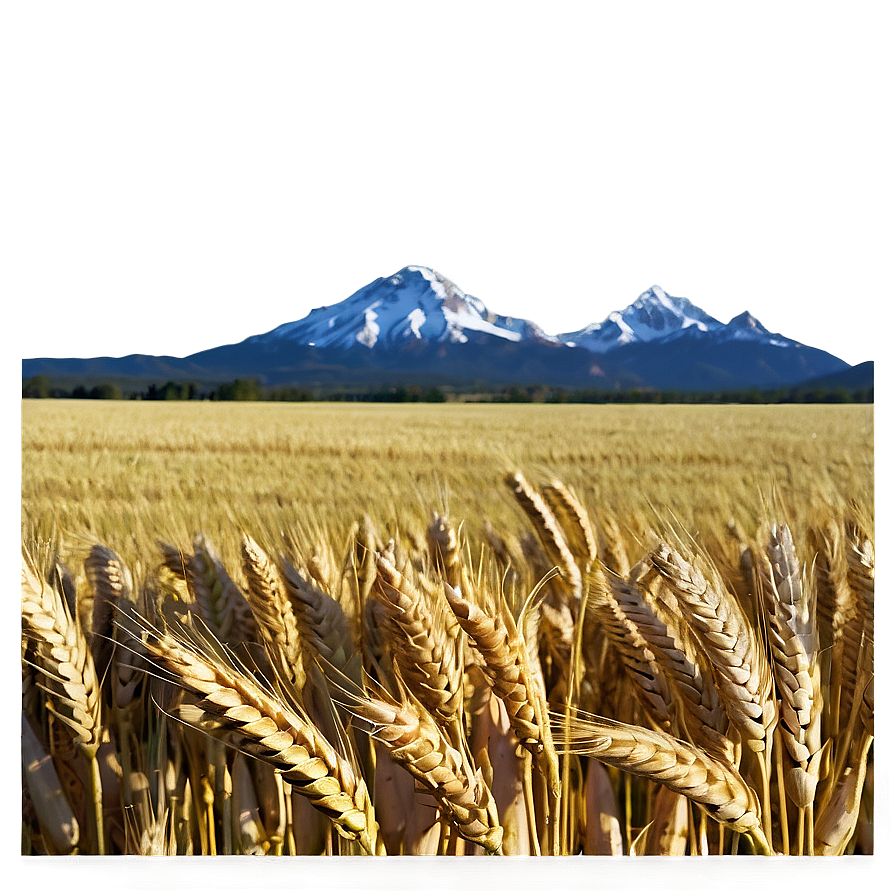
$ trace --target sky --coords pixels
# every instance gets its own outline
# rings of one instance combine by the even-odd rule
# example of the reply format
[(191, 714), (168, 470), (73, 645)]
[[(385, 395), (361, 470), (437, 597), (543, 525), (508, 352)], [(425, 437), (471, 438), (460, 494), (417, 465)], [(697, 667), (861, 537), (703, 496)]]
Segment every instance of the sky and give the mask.
[(344, 299), (369, 282), (412, 263), (433, 267), (500, 313), (533, 319), (551, 333), (577, 329), (629, 304), (654, 283), (726, 321), (747, 308), (769, 328), (857, 363), (875, 355), (861, 315), (890, 290), (894, 143), (888, 111), (894, 72), (886, 4), (552, 3), (397, 3), (87, 3), (7, 6), (5, 119), (16, 139), (6, 148), (10, 298), (41, 321), (16, 333), (21, 357), (117, 356), (136, 352), (179, 356), (245, 338)]

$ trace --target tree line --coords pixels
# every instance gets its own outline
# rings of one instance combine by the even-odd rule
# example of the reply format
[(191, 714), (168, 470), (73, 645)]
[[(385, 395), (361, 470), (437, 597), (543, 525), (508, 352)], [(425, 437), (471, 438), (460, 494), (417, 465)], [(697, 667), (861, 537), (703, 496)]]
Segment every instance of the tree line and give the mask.
[(533, 384), (529, 386), (507, 386), (497, 390), (477, 389), (467, 390), (411, 385), (384, 386), (376, 388), (342, 388), (330, 391), (293, 386), (266, 386), (253, 378), (239, 379), (209, 387), (195, 382), (167, 382), (160, 386), (153, 384), (142, 390), (128, 390), (113, 382), (89, 387), (80, 384), (68, 389), (53, 384), (46, 375), (37, 375), (23, 381), (23, 398), (62, 398), (104, 400), (185, 401), (198, 400), (223, 401), (282, 401), (291, 402), (314, 401), (401, 403), (414, 402), (437, 403), (451, 400), (504, 403), (603, 404), (705, 404), (874, 403), (874, 386), (860, 389), (789, 387), (764, 390), (757, 389), (708, 391), (637, 389), (618, 390), (568, 389)]

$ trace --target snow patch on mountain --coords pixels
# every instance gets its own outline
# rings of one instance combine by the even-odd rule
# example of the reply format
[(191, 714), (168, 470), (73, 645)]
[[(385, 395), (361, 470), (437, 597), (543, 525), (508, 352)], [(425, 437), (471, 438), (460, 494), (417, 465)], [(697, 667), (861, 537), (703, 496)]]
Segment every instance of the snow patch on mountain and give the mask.
[(380, 328), (377, 322), (377, 315), (374, 309), (380, 304), (376, 303), (365, 310), (365, 325), (356, 336), (356, 340), (360, 343), (370, 348), (376, 343)]
[(416, 307), (408, 316), (409, 324), (412, 332), (417, 339), (422, 339), (420, 328), (426, 321), (426, 316), (422, 309)]
[[(453, 311), (444, 306), (442, 310), (447, 323), (451, 341), (460, 342), (467, 342), (468, 338), (465, 331), (471, 330), (497, 336), (513, 342), (520, 342), (523, 333), (508, 328), (504, 328), (500, 325), (481, 318), (474, 314)], [(505, 318), (505, 321), (512, 321), (512, 318)]]

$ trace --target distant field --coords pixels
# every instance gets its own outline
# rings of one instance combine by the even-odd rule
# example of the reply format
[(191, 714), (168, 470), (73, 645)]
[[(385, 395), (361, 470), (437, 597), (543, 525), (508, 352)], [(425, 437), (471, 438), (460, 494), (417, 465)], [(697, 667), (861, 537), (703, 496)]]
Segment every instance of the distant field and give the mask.
[(692, 531), (706, 521), (734, 515), (749, 529), (765, 516), (762, 503), (776, 499), (796, 524), (815, 506), (838, 497), (870, 507), (873, 490), (873, 407), (868, 405), (704, 406), (398, 405), (43, 401), (23, 401), (23, 531), (48, 534), (54, 522), (66, 538), (91, 536), (105, 541), (127, 556), (143, 555), (159, 537), (184, 539), (199, 531), (227, 533), (222, 550), (235, 550), (238, 526), (274, 534), (282, 529), (319, 522), (343, 532), (363, 512), (383, 523), (425, 520), (432, 509), (447, 510), (473, 534), (487, 517), (498, 527), (524, 528), (522, 518), (500, 478), (505, 470), (518, 467), (535, 481), (556, 475), (572, 486), (589, 506), (625, 521), (652, 509)]

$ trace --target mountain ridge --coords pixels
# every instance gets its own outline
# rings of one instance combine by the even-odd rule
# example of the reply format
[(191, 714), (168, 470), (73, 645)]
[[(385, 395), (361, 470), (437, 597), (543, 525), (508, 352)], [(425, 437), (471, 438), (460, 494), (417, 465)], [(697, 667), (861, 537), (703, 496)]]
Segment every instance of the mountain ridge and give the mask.
[(169, 356), (130, 355), (124, 358), (62, 359), (24, 359), (23, 375), (75, 375), (79, 369), (91, 375), (144, 376), (177, 377), (217, 383), (250, 375), (270, 384), (337, 382), (339, 378), (426, 377), (506, 383), (542, 382), (546, 385), (605, 388), (698, 389), (772, 387), (848, 370), (850, 365), (835, 356), (770, 331), (747, 310), (724, 324), (685, 298), (672, 296), (655, 284), (627, 307), (579, 330), (552, 336), (533, 321), (491, 311), (486, 304), (431, 267), (413, 265), (370, 282), (343, 301), (311, 310), (305, 317), (235, 343), (207, 349), (180, 359)]

